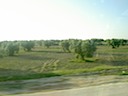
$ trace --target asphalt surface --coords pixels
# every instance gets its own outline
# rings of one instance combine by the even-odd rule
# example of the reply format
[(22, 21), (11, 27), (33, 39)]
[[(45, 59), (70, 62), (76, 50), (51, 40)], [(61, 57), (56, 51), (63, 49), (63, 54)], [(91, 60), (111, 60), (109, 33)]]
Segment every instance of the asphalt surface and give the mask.
[(42, 92), (27, 94), (19, 94), (14, 96), (128, 96), (128, 83), (124, 82), (126, 83), (114, 83), (108, 84), (97, 86), (92, 86), (88, 87), (80, 88), (65, 90), (56, 91), (50, 92)]

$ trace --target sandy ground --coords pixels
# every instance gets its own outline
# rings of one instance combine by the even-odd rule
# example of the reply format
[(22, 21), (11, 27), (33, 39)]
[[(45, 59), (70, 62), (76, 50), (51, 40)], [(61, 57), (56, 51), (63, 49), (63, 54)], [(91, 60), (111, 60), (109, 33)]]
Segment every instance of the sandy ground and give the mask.
[[(0, 96), (4, 96), (8, 95), (15, 96), (13, 95), (18, 96), (20, 96), (20, 94), (26, 94), (42, 92), (44, 93), (47, 92), (52, 92), (62, 90), (81, 88), (85, 88), (85, 87), (101, 85), (108, 84), (114, 84), (122, 82), (126, 82), (127, 84), (128, 80), (128, 76), (100, 76), (94, 75), (92, 76), (73, 76), (57, 77), (45, 78), (29, 80), (16, 81), (0, 82)], [(31, 95), (34, 96), (39, 96), (37, 95)], [(46, 95), (47, 96), (53, 96), (51, 95)], [(45, 95), (41, 95), (41, 96), (45, 96)], [(28, 95), (23, 95), (26, 96)], [(62, 96), (61, 94), (60, 96)], [(64, 96), (66, 96), (65, 94)], [(100, 96), (99, 94), (98, 96)]]

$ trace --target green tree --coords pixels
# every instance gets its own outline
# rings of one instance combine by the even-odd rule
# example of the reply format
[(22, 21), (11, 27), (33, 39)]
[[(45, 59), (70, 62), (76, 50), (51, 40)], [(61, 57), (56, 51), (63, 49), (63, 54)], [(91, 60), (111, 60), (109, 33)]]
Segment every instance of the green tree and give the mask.
[(94, 52), (96, 51), (96, 47), (95, 43), (91, 40), (85, 41), (80, 40), (78, 41), (77, 42), (74, 46), (74, 53), (76, 53), (76, 58), (79, 58), (83, 60), (86, 58), (84, 57), (93, 57)]
[(44, 42), (44, 46), (48, 48), (53, 45), (53, 42), (51, 40), (47, 40), (45, 41)]
[(84, 44), (82, 49), (86, 50), (85, 51), (85, 56), (88, 57), (93, 57), (94, 52), (96, 51), (96, 47), (95, 42), (94, 42), (90, 40), (88, 41), (84, 43), (86, 44)]
[(43, 40), (40, 40), (36, 41), (37, 45), (42, 46), (43, 44)]
[(118, 48), (121, 44), (122, 46), (121, 42), (122, 43), (121, 39), (109, 39), (105, 41), (109, 44), (107, 45), (111, 46), (114, 50), (114, 48)]
[(116, 48), (120, 46), (121, 44), (121, 40), (117, 39), (113, 39), (109, 41), (109, 45), (113, 46), (112, 47), (112, 48)]
[(70, 45), (69, 40), (65, 40), (61, 42), (61, 46), (62, 46), (64, 52), (71, 52), (70, 49)]
[(94, 42), (95, 42), (96, 45), (103, 45), (104, 39), (90, 39)]
[(7, 52), (6, 47), (7, 45), (5, 41), (1, 41), (3, 42), (0, 42), (0, 58), (1, 58), (8, 55)]
[(21, 46), (23, 47), (25, 51), (31, 51), (32, 49), (33, 47), (34, 49), (35, 43), (34, 41), (25, 41), (23, 42), (22, 42)]
[(122, 46), (123, 46), (127, 45), (128, 41), (128, 40), (124, 39), (121, 39), (120, 41)]
[(7, 45), (6, 49), (8, 53), (9, 57), (10, 56), (16, 55), (14, 54), (19, 52), (19, 44), (18, 44), (11, 42)]
[(8, 55), (7, 52), (7, 50), (2, 48), (0, 48), (0, 58), (2, 58)]

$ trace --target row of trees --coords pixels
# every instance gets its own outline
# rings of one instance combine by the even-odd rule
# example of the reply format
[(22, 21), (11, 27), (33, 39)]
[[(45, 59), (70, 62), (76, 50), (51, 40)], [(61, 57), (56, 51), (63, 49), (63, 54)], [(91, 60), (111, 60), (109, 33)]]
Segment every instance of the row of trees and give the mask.
[(74, 40), (73, 39), (71, 40), (65, 40), (57, 41), (59, 40), (54, 41), (50, 41), (50, 40), (43, 41), (43, 43), (42, 45), (41, 41), (36, 42), (38, 41), (8, 41), (0, 42), (0, 55), (1, 57), (6, 56), (12, 56), (16, 54), (20, 51), (21, 48), (25, 50), (23, 51), (28, 51), (28, 52), (32, 50), (36, 44), (39, 46), (41, 46), (44, 44), (45, 47), (49, 48), (51, 46), (61, 46), (65, 53), (66, 52), (74, 52), (76, 54), (76, 58), (80, 58), (80, 59), (84, 60), (85, 57), (92, 57), (94, 52), (96, 49), (95, 43), (91, 40), (85, 40), (87, 41), (80, 40), (76, 40), (78, 39)]
[[(105, 46), (111, 46), (112, 48), (116, 48), (120, 46), (124, 46), (128, 45), (128, 40), (124, 39), (105, 39), (107, 40), (101, 39), (89, 39), (92, 41), (98, 46), (102, 45)], [(38, 40), (32, 41), (36, 44), (35, 45), (39, 46), (43, 46), (49, 48), (52, 46), (60, 46), (61, 45), (62, 47), (65, 43), (68, 49), (69, 44), (67, 43), (70, 41), (77, 40), (79, 39), (70, 39), (68, 40)], [(87, 41), (89, 40), (84, 40)], [(64, 44), (62, 44), (63, 42)]]
[(119, 46), (123, 46), (128, 45), (128, 40), (122, 39), (110, 39), (112, 40), (109, 39), (107, 40), (106, 41), (109, 46), (112, 46), (112, 48), (118, 48)]
[(26, 51), (31, 51), (34, 46), (43, 46), (47, 48), (50, 48), (50, 46), (61, 46), (64, 52), (72, 52), (76, 54), (76, 58), (79, 58), (84, 59), (86, 57), (92, 57), (94, 53), (96, 50), (96, 46), (103, 45), (101, 46), (105, 45), (105, 46), (107, 45), (112, 47), (113, 48), (118, 48), (119, 46), (123, 46), (128, 45), (128, 40), (122, 39), (106, 39), (108, 40), (98, 39), (82, 40), (74, 39), (71, 39), (67, 40), (41, 40), (25, 41), (6, 41), (0, 42), (0, 57), (7, 56), (12, 56), (18, 53), (21, 48), (22, 48)]
[(76, 40), (78, 39), (74, 40), (65, 40), (61, 42), (61, 45), (65, 53), (66, 52), (72, 52), (76, 54), (76, 58), (84, 60), (86, 56), (87, 57), (93, 57), (93, 55), (96, 50), (96, 45), (94, 41), (90, 40), (84, 40), (86, 41), (82, 40)]
[(12, 56), (18, 53), (20, 50), (21, 49), (22, 49), (23, 47), (24, 51), (28, 51), (28, 52), (32, 50), (33, 47), (34, 49), (34, 46), (44, 46), (48, 48), (51, 46), (55, 45), (59, 45), (58, 40), (45, 40), (47, 41), (41, 40), (34, 40), (32, 41), (4, 41), (0, 42), (0, 57), (8, 56)]
[(31, 51), (31, 50), (35, 45), (36, 44), (32, 41), (3, 41), (5, 42), (0, 42), (0, 57), (8, 56), (12, 56), (18, 53), (20, 49), (21, 48), (22, 48), (26, 51)]

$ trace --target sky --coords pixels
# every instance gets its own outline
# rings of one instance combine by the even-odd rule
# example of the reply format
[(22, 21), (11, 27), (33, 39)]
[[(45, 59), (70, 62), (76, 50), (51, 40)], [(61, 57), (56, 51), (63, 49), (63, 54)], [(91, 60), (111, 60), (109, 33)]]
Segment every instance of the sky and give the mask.
[(99, 38), (108, 39), (115, 38), (119, 38), (128, 39), (128, 25), (128, 0), (0, 0), (0, 41), (7, 40), (36, 40), (63, 39), (84, 39)]

